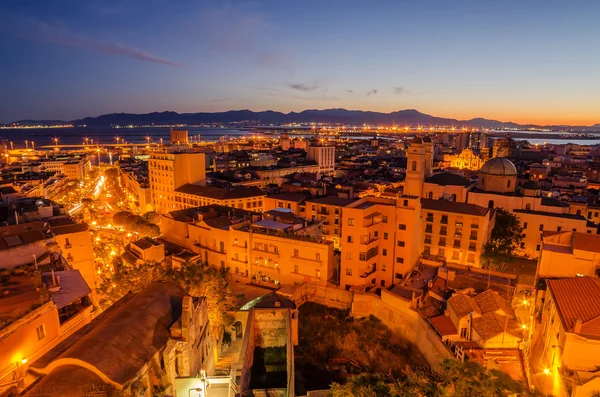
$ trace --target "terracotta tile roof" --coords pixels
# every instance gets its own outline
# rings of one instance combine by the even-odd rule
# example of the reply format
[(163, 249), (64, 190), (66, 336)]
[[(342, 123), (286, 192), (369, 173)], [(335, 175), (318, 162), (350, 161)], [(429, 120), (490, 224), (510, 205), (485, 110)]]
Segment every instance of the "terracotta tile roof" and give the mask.
[(445, 212), (456, 213), (478, 216), (484, 216), (488, 213), (490, 209), (474, 204), (468, 203), (456, 202), (444, 200), (421, 199), (422, 209), (427, 210), (433, 210)]
[(477, 303), (482, 313), (495, 312), (500, 310), (513, 319), (515, 317), (514, 312), (507, 300), (503, 299), (498, 293), (492, 290), (488, 290), (481, 293), (474, 297), (475, 302)]
[(458, 317), (461, 318), (468, 315), (472, 312), (481, 314), (481, 310), (474, 299), (462, 293), (458, 293), (451, 297), (447, 302), (452, 308)]
[(581, 331), (576, 333), (600, 338), (600, 280), (589, 277), (575, 277), (573, 278), (567, 278), (551, 280), (547, 280), (547, 284), (556, 304), (557, 310), (560, 316), (565, 329), (570, 332), (574, 332), (576, 322), (579, 320), (582, 322)]
[(522, 334), (516, 321), (512, 318), (501, 315), (494, 312), (488, 312), (479, 317), (474, 317), (472, 322), (473, 330), (485, 341), (503, 333), (506, 327), (506, 333), (522, 339)]

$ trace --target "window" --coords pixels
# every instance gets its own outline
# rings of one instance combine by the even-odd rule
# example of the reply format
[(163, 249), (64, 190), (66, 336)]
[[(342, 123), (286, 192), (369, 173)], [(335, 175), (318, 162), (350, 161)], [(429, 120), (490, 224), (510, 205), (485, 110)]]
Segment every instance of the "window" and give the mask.
[(408, 200), (404, 200), (403, 202), (403, 206), (406, 207), (408, 206)]
[(402, 274), (400, 273), (396, 273), (395, 276), (396, 279), (402, 279)]
[(399, 230), (406, 230), (406, 225), (404, 224), (399, 224)]
[(433, 222), (434, 217), (433, 213), (427, 213), (426, 216), (426, 221), (429, 222)]
[(385, 280), (381, 280), (380, 283), (382, 287), (385, 287)]
[(321, 259), (320, 253), (316, 253), (316, 260), (318, 261), (322, 260)]
[(353, 259), (352, 252), (347, 251), (346, 254), (346, 259), (352, 260)]
[(385, 249), (382, 249), (382, 256), (387, 256), (387, 249), (383, 248)]
[(349, 235), (347, 237), (347, 242), (349, 243), (353, 243), (353, 236)]
[(442, 215), (441, 219), (441, 223), (444, 224), (448, 224), (448, 216), (446, 215)]
[(388, 223), (388, 217), (384, 215), (382, 217), (382, 223)]
[(348, 218), (348, 226), (353, 226), (354, 224), (354, 219), (352, 218)]
[(348, 276), (352, 276), (352, 269), (348, 268), (346, 268), (346, 275)]
[(383, 238), (384, 240), (388, 240), (388, 233), (386, 232), (383, 233)]
[(373, 233), (374, 237), (374, 238), (378, 238), (379, 236), (378, 231), (376, 231)]
[(220, 262), (220, 266), (221, 270), (224, 270), (225, 268), (225, 263), (222, 259)]
[(543, 231), (544, 229), (544, 225), (542, 224), (540, 224), (539, 229), (539, 231)]
[(523, 229), (527, 229), (527, 226), (528, 224), (529, 223), (525, 222), (523, 224)]
[(43, 339), (46, 335), (45, 325), (43, 324), (36, 328), (36, 331), (38, 339), (39, 340)]
[(396, 263), (402, 264), (403, 262), (404, 264), (404, 258), (400, 257), (397, 257), (396, 259)]
[(316, 278), (320, 278), (321, 276), (321, 274), (320, 269), (315, 269), (315, 276)]
[(361, 252), (360, 254), (359, 252), (359, 260), (361, 261), (365, 261), (367, 260), (366, 255), (366, 253), (365, 252)]
[(460, 334), (460, 338), (462, 339), (466, 339), (467, 337), (467, 328), (461, 328)]
[(299, 273), (299, 267), (298, 265), (294, 265), (294, 273)]
[(536, 247), (536, 251), (539, 252), (541, 248), (540, 244), (537, 244)]
[(508, 180), (507, 183), (507, 188), (510, 188), (511, 186), (511, 180)]
[(405, 242), (403, 241), (398, 241), (397, 244), (398, 247), (405, 247)]
[(294, 257), (298, 257), (299, 255), (299, 251), (298, 249), (294, 249)]
[(440, 229), (440, 235), (442, 236), (446, 236), (447, 234), (447, 227), (445, 226), (441, 226)]
[(563, 227), (559, 226), (557, 228), (557, 232), (561, 232), (562, 228)]
[(526, 210), (531, 210), (531, 205), (532, 204), (528, 203), (526, 205)]
[(416, 171), (417, 169), (417, 162), (413, 160), (412, 162), (412, 166), (411, 167), (412, 171)]
[(492, 200), (491, 199), (488, 203), (488, 208), (494, 208), (494, 201)]

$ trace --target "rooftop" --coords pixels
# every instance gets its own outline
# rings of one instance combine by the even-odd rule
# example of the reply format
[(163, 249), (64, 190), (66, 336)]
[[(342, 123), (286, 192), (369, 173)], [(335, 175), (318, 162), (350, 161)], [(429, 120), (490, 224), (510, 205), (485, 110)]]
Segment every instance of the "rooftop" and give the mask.
[(457, 213), (469, 215), (481, 216), (485, 216), (491, 209), (484, 207), (475, 204), (442, 200), (425, 199), (421, 199), (422, 209), (427, 210), (432, 210), (446, 212)]
[(448, 172), (443, 172), (434, 175), (426, 179), (424, 183), (430, 183), (442, 186), (462, 186), (466, 187), (474, 183), (473, 182), (460, 175), (454, 173)]
[(569, 332), (575, 332), (575, 325), (578, 320), (582, 322), (580, 332), (576, 332), (577, 333), (600, 340), (600, 280), (589, 277), (576, 277), (551, 280), (547, 280), (547, 285), (553, 296), (556, 306), (564, 327)]
[(256, 186), (241, 186), (229, 188), (228, 189), (208, 186), (204, 186), (192, 184), (185, 184), (175, 190), (175, 192), (180, 193), (215, 199), (224, 200), (238, 199), (259, 196), (264, 196), (267, 194)]

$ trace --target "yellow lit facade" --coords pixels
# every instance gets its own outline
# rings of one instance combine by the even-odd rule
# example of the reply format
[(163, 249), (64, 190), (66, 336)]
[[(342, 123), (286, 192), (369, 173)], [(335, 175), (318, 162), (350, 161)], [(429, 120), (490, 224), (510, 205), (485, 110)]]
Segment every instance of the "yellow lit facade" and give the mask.
[(205, 153), (171, 153), (153, 152), (149, 162), (149, 176), (152, 199), (156, 212), (163, 213), (176, 209), (175, 190), (185, 184), (200, 184), (205, 183), (206, 177)]

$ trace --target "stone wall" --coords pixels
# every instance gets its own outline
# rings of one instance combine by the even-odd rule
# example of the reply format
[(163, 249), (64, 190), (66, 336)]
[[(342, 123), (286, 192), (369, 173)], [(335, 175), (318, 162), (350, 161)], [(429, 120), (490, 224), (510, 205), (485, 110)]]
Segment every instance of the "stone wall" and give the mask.
[(350, 314), (355, 317), (367, 317), (371, 315), (375, 316), (387, 326), (415, 345), (433, 368), (444, 359), (453, 357), (451, 352), (425, 318), (421, 317), (411, 306), (410, 302), (382, 289), (381, 296), (370, 293), (355, 293), (332, 287), (305, 283), (297, 288), (292, 297), (298, 306), (306, 302), (312, 302), (339, 309), (350, 309)]
[(312, 283), (304, 283), (296, 288), (291, 298), (299, 306), (308, 301), (339, 309), (346, 310), (352, 308), (353, 292), (343, 290), (329, 284), (323, 285)]
[(285, 346), (287, 344), (288, 334), (288, 311), (286, 310), (254, 309), (254, 345), (261, 348)]

